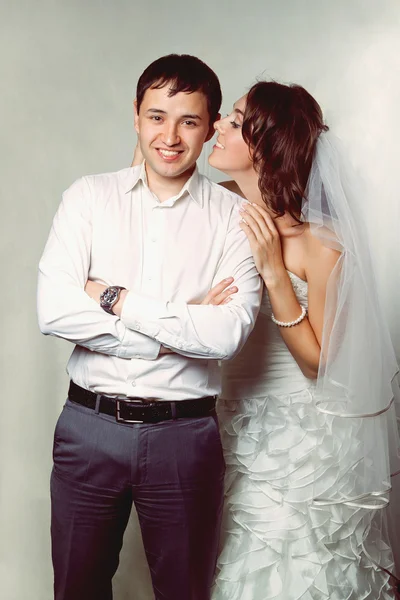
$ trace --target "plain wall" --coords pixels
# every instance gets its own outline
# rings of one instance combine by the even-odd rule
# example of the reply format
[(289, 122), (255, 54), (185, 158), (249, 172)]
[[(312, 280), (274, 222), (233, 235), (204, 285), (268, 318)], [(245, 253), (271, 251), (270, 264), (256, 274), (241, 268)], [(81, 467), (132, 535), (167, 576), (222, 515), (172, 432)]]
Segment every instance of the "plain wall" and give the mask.
[[(150, 62), (165, 53), (180, 52), (195, 54), (207, 62), (219, 75), (224, 92), (223, 113), (229, 112), (232, 104), (260, 76), (302, 84), (320, 101), (330, 128), (342, 137), (359, 172), (368, 178), (365, 203), (372, 248), (378, 268), (378, 285), (397, 349), (400, 355), (400, 214), (398, 185), (400, 121), (400, 5), (398, 0), (259, 0), (184, 1), (70, 0), (0, 0), (1, 148), (0, 174), (2, 285), (1, 320), (2, 340), (0, 422), (0, 597), (5, 600), (50, 600), (52, 596), (49, 526), (49, 479), (54, 424), (65, 399), (67, 387), (65, 365), (72, 348), (68, 343), (39, 335), (35, 307), (37, 265), (63, 190), (82, 174), (117, 170), (129, 165), (135, 143), (132, 114), (132, 103), (137, 77)], [(144, 600), (153, 597), (134, 515), (127, 532), (119, 573), (115, 579), (115, 600)], [(225, 177), (208, 168), (203, 155), (199, 167), (218, 181)]]

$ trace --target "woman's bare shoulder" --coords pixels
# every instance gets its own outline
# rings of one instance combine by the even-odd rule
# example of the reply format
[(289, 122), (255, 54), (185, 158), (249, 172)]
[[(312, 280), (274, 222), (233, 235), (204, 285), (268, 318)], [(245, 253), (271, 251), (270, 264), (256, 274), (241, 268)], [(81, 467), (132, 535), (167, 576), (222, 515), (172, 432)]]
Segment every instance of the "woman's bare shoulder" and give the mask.
[[(325, 234), (330, 243), (324, 243), (322, 234), (321, 238), (313, 234), (312, 230), (309, 226), (305, 233), (305, 248), (306, 270), (309, 276), (319, 276), (326, 272), (327, 274), (331, 272), (342, 253), (334, 247), (337, 243), (335, 243), (334, 237), (330, 231), (326, 230)], [(323, 234), (322, 230), (320, 233)]]

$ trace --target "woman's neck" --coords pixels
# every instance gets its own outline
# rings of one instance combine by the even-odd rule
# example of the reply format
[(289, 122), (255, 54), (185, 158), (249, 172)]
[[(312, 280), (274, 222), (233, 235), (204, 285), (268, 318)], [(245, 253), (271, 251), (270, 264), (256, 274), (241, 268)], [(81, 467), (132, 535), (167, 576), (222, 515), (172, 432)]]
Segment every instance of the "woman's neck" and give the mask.
[(265, 204), (262, 198), (261, 193), (258, 186), (258, 178), (257, 174), (252, 171), (251, 172), (243, 173), (237, 176), (236, 177), (236, 173), (231, 175), (239, 187), (242, 192), (244, 196), (249, 202), (257, 204), (265, 208)]
[(254, 171), (248, 173), (240, 174), (239, 176), (233, 175), (234, 180), (239, 187), (245, 197), (249, 202), (254, 203), (266, 209), (274, 220), (274, 222), (281, 236), (286, 237), (291, 237), (296, 236), (304, 232), (307, 224), (300, 225), (290, 214), (286, 213), (283, 216), (279, 217), (267, 208), (258, 186), (258, 176)]

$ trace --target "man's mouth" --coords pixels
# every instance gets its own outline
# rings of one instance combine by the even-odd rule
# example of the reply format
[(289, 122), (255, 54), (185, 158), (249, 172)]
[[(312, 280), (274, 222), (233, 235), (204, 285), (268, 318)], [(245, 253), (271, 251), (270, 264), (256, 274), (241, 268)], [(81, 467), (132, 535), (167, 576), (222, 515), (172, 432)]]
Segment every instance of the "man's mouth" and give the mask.
[(178, 158), (181, 155), (183, 151), (173, 150), (169, 150), (160, 148), (156, 148), (156, 150), (159, 155), (163, 160), (168, 162), (172, 162)]

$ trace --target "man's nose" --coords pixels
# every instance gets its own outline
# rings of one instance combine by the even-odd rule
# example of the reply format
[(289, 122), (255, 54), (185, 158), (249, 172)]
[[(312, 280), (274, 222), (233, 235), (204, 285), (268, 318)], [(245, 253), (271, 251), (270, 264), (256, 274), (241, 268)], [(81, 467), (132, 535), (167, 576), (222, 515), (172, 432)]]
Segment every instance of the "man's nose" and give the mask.
[(163, 134), (163, 143), (168, 146), (173, 146), (179, 143), (180, 143), (180, 139), (177, 126), (174, 124), (167, 124), (165, 127)]

